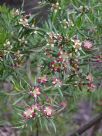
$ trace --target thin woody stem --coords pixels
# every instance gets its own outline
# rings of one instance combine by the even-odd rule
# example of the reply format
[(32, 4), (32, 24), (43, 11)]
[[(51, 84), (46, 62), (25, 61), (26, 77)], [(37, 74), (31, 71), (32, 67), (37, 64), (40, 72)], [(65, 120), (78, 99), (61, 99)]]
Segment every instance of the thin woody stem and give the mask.
[(102, 113), (101, 113), (98, 115), (90, 121), (81, 127), (73, 133), (68, 136), (79, 136), (85, 132), (87, 130), (102, 120)]
[(38, 124), (36, 124), (36, 136), (39, 136), (39, 131)]

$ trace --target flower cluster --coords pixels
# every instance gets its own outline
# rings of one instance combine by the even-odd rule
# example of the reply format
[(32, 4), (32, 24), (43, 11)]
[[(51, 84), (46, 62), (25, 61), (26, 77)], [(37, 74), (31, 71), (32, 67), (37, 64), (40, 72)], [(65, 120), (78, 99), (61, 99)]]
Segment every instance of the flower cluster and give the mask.
[(54, 4), (52, 4), (51, 11), (54, 11), (55, 13), (59, 10), (61, 9), (61, 8), (58, 2)]
[(15, 16), (19, 16), (20, 14), (20, 13), (19, 9), (15, 9), (17, 10), (13, 11), (13, 15)]
[[(37, 78), (37, 83), (36, 83), (37, 85), (31, 88), (29, 92), (29, 96), (30, 95), (34, 98), (33, 101), (34, 99), (34, 104), (25, 109), (24, 113), (23, 111), (23, 116), (25, 120), (27, 120), (42, 116), (45, 116), (46, 118), (51, 117), (54, 115), (55, 110), (53, 106), (52, 105), (52, 101), (49, 96), (46, 95), (43, 90), (45, 86), (45, 90), (48, 85), (49, 88), (49, 82), (51, 86), (52, 85), (53, 88), (60, 87), (63, 85), (61, 79), (56, 77), (52, 78), (48, 78), (45, 74), (44, 76), (41, 76)], [(45, 102), (45, 103), (41, 101), (42, 97), (44, 97), (46, 101)], [(61, 109), (63, 106), (62, 104)], [(46, 103), (47, 101), (47, 105)], [(59, 106), (60, 108), (60, 105)]]
[(19, 44), (27, 44), (28, 43), (26, 39), (23, 37), (21, 38), (20, 38), (17, 40), (21, 43)]
[(4, 50), (5, 48), (4, 52), (9, 52), (13, 47), (9, 40), (7, 40), (4, 44)]
[[(40, 74), (37, 74), (36, 81), (35, 85), (32, 86), (29, 90), (30, 90), (28, 94), (32, 100), (29, 107), (25, 109), (24, 113), (23, 111), (23, 116), (25, 120), (34, 119), (32, 118), (40, 117), (44, 116), (46, 118), (51, 117), (53, 116), (55, 111), (57, 111), (53, 105), (55, 105), (55, 103), (53, 103), (53, 99), (45, 90), (49, 91), (46, 89), (50, 88), (56, 92), (54, 93), (59, 93), (55, 90), (58, 90), (60, 93), (62, 97), (63, 92), (59, 91), (61, 90), (62, 91), (64, 86), (68, 84), (67, 78), (71, 80), (71, 76), (75, 76), (74, 80), (72, 77), (72, 81), (73, 83), (73, 80), (76, 85), (76, 86), (80, 83), (77, 80), (76, 76), (80, 78), (79, 72), (80, 66), (80, 61), (79, 63), (80, 57), (80, 52), (81, 52), (83, 48), (88, 50), (92, 48), (91, 42), (87, 41), (81, 42), (77, 36), (73, 38), (69, 38), (66, 34), (66, 36), (60, 33), (56, 33), (52, 31), (53, 32), (48, 32), (44, 35), (45, 43), (45, 48), (42, 49), (42, 58), (40, 66), (42, 66), (40, 70)], [(19, 19), (18, 23), (25, 28), (29, 29), (30, 28), (35, 27), (34, 24), (30, 24), (30, 15), (24, 15)], [(26, 36), (22, 36), (18, 38), (19, 46), (23, 45), (24, 49), (29, 43), (29, 41), (24, 37)], [(69, 27), (74, 25), (71, 21), (64, 19), (60, 24), (64, 26), (64, 28), (65, 28)], [(23, 57), (22, 53), (18, 50), (15, 54), (14, 60), (18, 62), (19, 58)], [(56, 12), (60, 9), (59, 3), (56, 3), (52, 5), (52, 9), (55, 13)], [(95, 88), (93, 82), (87, 76), (88, 84), (88, 88), (91, 89)], [(66, 107), (66, 103), (62, 102), (59, 107), (63, 109), (64, 108)], [(37, 31), (34, 30), (31, 34), (37, 34)], [(9, 41), (7, 44), (10, 45)]]
[(37, 113), (37, 111), (40, 111), (40, 106), (36, 104), (36, 105), (29, 106), (23, 113), (24, 118), (28, 120), (29, 119), (31, 119), (35, 117)]
[(4, 49), (2, 52), (1, 60), (3, 61), (4, 57), (8, 56), (7, 55), (11, 56), (12, 60), (10, 64), (10, 62), (7, 62), (11, 65), (9, 66), (12, 66), (12, 68), (19, 67), (23, 64), (23, 61), (24, 55), (21, 50), (17, 49), (16, 46), (15, 47), (13, 41), (6, 40), (6, 42), (5, 42), (3, 47)]
[(34, 104), (36, 105), (29, 106), (28, 109), (27, 107), (23, 113), (23, 117), (27, 120), (32, 119), (36, 117), (38, 114), (38, 116), (43, 115), (47, 117), (51, 117), (53, 115), (54, 111), (54, 110), (51, 106), (47, 106), (43, 107), (38, 104)]
[[(19, 20), (18, 23), (20, 25), (21, 25), (26, 28), (35, 28), (35, 20), (29, 21), (31, 16), (31, 14), (27, 14), (29, 15), (22, 15)], [(37, 31), (33, 32), (36, 33), (36, 32)]]
[(25, 17), (21, 18), (20, 17), (19, 24), (20, 24), (24, 26), (25, 27), (29, 27), (28, 19)]
[(45, 107), (43, 111), (44, 111), (45, 116), (50, 117), (52, 116), (53, 112), (53, 110), (51, 106), (46, 106), (48, 107)]
[(93, 45), (91, 41), (87, 40), (86, 39), (83, 43), (83, 46), (82, 46), (85, 50), (90, 51), (92, 49)]
[[(66, 36), (64, 36), (60, 34), (56, 34), (53, 32), (51, 33), (47, 33), (48, 35), (48, 39), (46, 41), (48, 46), (46, 47), (49, 47), (45, 50), (45, 54), (50, 61), (49, 67), (51, 71), (55, 73), (58, 72), (59, 74), (61, 73), (65, 73), (69, 74), (69, 76), (73, 74), (78, 74), (78, 72), (80, 69), (80, 55), (81, 51), (82, 53), (84, 52), (82, 47), (82, 43), (84, 43), (80, 41), (77, 36), (73, 38), (69, 38)], [(50, 41), (52, 42), (49, 42)]]
[(56, 61), (52, 61), (50, 64), (50, 67), (52, 71), (56, 72), (60, 72), (61, 71), (61, 67), (60, 63), (59, 63), (55, 60)]
[(50, 33), (46, 33), (48, 34), (47, 42), (47, 45), (50, 45), (51, 47), (55, 47), (53, 46), (57, 43), (60, 44), (62, 42), (63, 38), (63, 36), (59, 34), (55, 34), (54, 32)]
[(72, 54), (65, 51), (61, 49), (60, 51), (60, 48), (58, 53), (57, 51), (56, 57), (53, 57), (53, 55), (49, 53), (50, 56), (52, 56), (51, 59), (50, 65), (49, 66), (51, 71), (55, 72), (64, 73), (62, 72), (67, 73), (69, 70), (71, 75), (71, 70), (73, 72), (74, 71), (75, 72), (79, 70), (79, 64), (78, 59), (74, 59), (72, 58)]
[(36, 99), (41, 93), (41, 88), (39, 86), (35, 86), (35, 88), (34, 86), (30, 92), (30, 95), (34, 97)]
[(77, 52), (82, 49), (81, 46), (82, 44), (79, 39), (75, 38), (77, 39), (72, 39), (70, 40), (74, 43), (73, 46), (74, 50), (75, 48), (75, 52)]
[(22, 54), (20, 50), (17, 50), (13, 55), (13, 59), (14, 61), (12, 65), (14, 69), (15, 68), (21, 67), (24, 62), (23, 60), (24, 54)]
[(43, 76), (38, 78), (38, 83), (45, 84), (48, 80), (46, 76)]
[[(38, 98), (39, 97), (42, 95), (42, 90), (41, 85), (43, 88), (43, 85), (47, 83), (48, 79), (46, 76), (42, 76), (44, 77), (39, 77), (37, 81), (37, 84), (39, 84), (39, 86), (35, 86), (31, 88), (29, 93), (34, 99), (34, 103), (36, 103), (32, 105), (25, 109), (25, 112), (24, 110), (23, 115), (24, 119), (28, 120), (39, 116), (45, 116), (46, 118), (48, 117), (52, 117), (54, 112), (54, 110), (53, 106), (49, 105), (51, 106), (46, 105), (42, 103), (42, 105)], [(58, 81), (55, 81), (55, 79), (53, 79), (52, 84), (56, 85)], [(49, 98), (48, 99), (48, 95), (46, 98), (46, 95), (43, 95), (45, 98), (47, 102)]]

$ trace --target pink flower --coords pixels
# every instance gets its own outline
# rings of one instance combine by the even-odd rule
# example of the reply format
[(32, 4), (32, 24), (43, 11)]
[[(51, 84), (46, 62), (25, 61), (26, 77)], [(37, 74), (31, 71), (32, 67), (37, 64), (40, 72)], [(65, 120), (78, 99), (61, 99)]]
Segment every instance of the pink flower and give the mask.
[(45, 115), (49, 117), (51, 117), (53, 112), (53, 110), (51, 106), (48, 106), (43, 109), (45, 110), (43, 110)]
[(33, 106), (27, 108), (23, 113), (24, 118), (28, 120), (29, 119), (34, 118), (36, 116), (36, 112), (39, 111), (40, 111), (40, 109), (38, 105), (36, 103), (35, 105), (31, 105)]
[(57, 62), (63, 62), (64, 60), (62, 54), (62, 52), (60, 52), (59, 51), (58, 56)]
[(88, 83), (88, 91), (90, 92), (94, 92), (96, 88), (96, 85), (92, 83)]
[(35, 98), (36, 98), (41, 94), (41, 90), (40, 87), (36, 86), (33, 88), (33, 91), (30, 91), (30, 94)]
[(86, 79), (88, 80), (88, 91), (93, 92), (95, 91), (96, 86), (93, 82), (93, 77), (91, 73), (89, 73)]
[(63, 62), (63, 58), (60, 57), (56, 60), (59, 62)]
[(42, 76), (44, 77), (39, 77), (38, 80), (39, 83), (45, 84), (48, 80), (46, 76)]
[(101, 63), (102, 61), (102, 55), (98, 55), (97, 57), (96, 55), (96, 61)]
[(61, 87), (62, 83), (62, 81), (58, 78), (54, 78), (52, 82), (52, 84), (57, 86)]
[(60, 106), (64, 108), (68, 107), (67, 106), (67, 101), (64, 101), (60, 103)]
[(91, 42), (87, 40), (83, 42), (83, 48), (87, 50), (88, 50), (92, 49), (93, 45), (92, 42)]
[(93, 83), (89, 83), (88, 86), (90, 88), (95, 88), (96, 87)]

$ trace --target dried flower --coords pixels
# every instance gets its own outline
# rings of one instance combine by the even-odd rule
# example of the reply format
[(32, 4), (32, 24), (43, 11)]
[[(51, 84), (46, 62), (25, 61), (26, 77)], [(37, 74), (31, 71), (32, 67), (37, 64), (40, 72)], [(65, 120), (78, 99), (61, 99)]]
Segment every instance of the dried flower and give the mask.
[(7, 50), (11, 50), (13, 48), (9, 40), (7, 40), (5, 44), (4, 42), (4, 46)]
[(19, 8), (18, 10), (17, 8), (14, 12), (15, 17), (16, 16), (19, 16), (20, 14)]
[(49, 37), (48, 37), (47, 41), (49, 46), (50, 44), (52, 48), (53, 46), (54, 48), (55, 43), (61, 44), (62, 40), (63, 40), (63, 36), (57, 33), (56, 35), (54, 32), (50, 32), (52, 33), (47, 33)]
[(48, 45), (51, 45), (51, 47), (54, 47), (54, 45), (56, 41), (56, 34), (53, 32), (49, 33), (48, 32), (48, 37), (49, 35), (48, 40)]
[(89, 82), (93, 82), (93, 77), (91, 73), (90, 72), (86, 78)]
[(24, 17), (19, 20), (19, 24), (23, 25), (25, 27), (29, 27), (28, 20), (26, 17)]
[(65, 62), (68, 58), (69, 57), (67, 53), (63, 51), (59, 51), (61, 52), (58, 52), (58, 57), (57, 61), (60, 62)]
[(18, 39), (19, 42), (25, 44), (29, 43), (27, 41), (27, 39), (26, 41), (24, 37), (20, 38), (22, 39)]
[(59, 45), (61, 43), (63, 39), (63, 36), (59, 34), (57, 34), (57, 41)]
[(55, 72), (60, 72), (61, 70), (60, 64), (55, 60), (56, 61), (52, 61), (50, 64), (51, 71), (52, 70)]

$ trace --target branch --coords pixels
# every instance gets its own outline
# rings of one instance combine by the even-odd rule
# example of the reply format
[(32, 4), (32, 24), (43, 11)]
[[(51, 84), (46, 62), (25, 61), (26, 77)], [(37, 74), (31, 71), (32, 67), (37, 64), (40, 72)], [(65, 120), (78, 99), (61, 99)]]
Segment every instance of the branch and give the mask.
[(102, 113), (101, 113), (98, 115), (90, 121), (81, 127), (73, 133), (68, 136), (79, 136), (87, 130), (96, 124), (101, 120), (102, 120)]
[(94, 125), (91, 133), (90, 136), (96, 136), (99, 129), (100, 128), (101, 120)]

